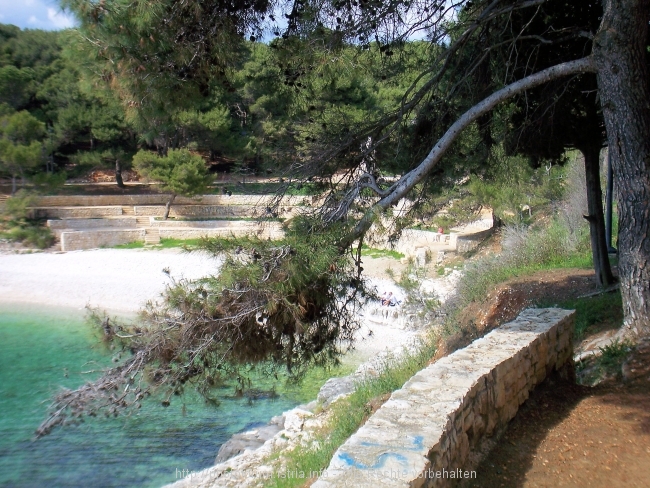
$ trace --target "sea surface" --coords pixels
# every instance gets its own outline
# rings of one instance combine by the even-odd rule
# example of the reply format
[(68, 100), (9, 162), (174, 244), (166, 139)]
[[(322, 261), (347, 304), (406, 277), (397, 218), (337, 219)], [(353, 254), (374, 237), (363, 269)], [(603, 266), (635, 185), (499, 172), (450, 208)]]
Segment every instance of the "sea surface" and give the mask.
[(111, 353), (99, 344), (90, 327), (85, 323), (83, 311), (66, 308), (0, 305), (0, 487), (155, 487), (180, 479), (182, 470), (196, 471), (212, 465), (219, 448), (231, 435), (268, 422), (270, 418), (314, 397), (319, 387), (333, 372), (321, 372), (306, 385), (282, 389), (278, 397), (253, 400), (233, 397), (228, 390), (218, 408), (208, 405), (196, 396), (188, 395), (171, 403), (170, 407), (164, 408), (157, 402), (145, 403), (136, 416), (105, 419), (90, 419), (82, 424), (55, 429), (49, 436), (36, 440), (33, 433), (45, 417), (50, 398), (60, 387), (75, 388), (98, 374), (86, 373), (110, 365)]

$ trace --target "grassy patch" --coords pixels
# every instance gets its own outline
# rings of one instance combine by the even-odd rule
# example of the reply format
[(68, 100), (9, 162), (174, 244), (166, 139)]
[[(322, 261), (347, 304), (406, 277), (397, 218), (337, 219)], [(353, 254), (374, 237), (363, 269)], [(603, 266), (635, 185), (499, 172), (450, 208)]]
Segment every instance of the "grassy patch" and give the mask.
[[(379, 377), (362, 382), (353, 394), (332, 405), (330, 420), (315, 437), (310, 448), (299, 447), (282, 453), (287, 471), (299, 472), (303, 471), (307, 477), (312, 473), (318, 473), (327, 467), (336, 449), (346, 441), (365, 421), (378, 406), (385, 401), (391, 392), (402, 387), (405, 382), (426, 365), (436, 350), (436, 338), (432, 337), (417, 353), (408, 354), (396, 360), (388, 360)], [(277, 488), (288, 488), (304, 485), (307, 479), (273, 476), (265, 486)]]
[(115, 249), (140, 249), (145, 247), (144, 242), (140, 241), (136, 241), (132, 242), (123, 244), (119, 244), (112, 247)]
[(174, 248), (181, 248), (185, 247), (190, 248), (198, 247), (202, 239), (199, 238), (195, 239), (184, 239), (166, 238), (162, 238), (159, 244), (147, 247), (143, 241), (136, 241), (129, 243), (112, 246), (116, 249), (141, 249), (145, 248), (155, 250)]
[(372, 258), (380, 258), (387, 257), (399, 260), (405, 257), (405, 255), (399, 252), (392, 250), (386, 250), (380, 249), (370, 248), (364, 245), (361, 252), (362, 256), (366, 256)]
[(555, 306), (566, 309), (572, 309), (576, 310), (575, 324), (575, 340), (581, 340), (587, 335), (604, 330), (616, 328), (620, 328), (623, 318), (622, 300), (620, 290), (616, 290), (615, 292), (607, 293), (593, 297), (567, 300), (559, 303), (545, 303), (537, 304), (541, 307)]
[(159, 245), (155, 246), (157, 248), (164, 249), (173, 248), (186, 247), (191, 248), (196, 247), (200, 244), (202, 240), (201, 238), (191, 239), (162, 238)]

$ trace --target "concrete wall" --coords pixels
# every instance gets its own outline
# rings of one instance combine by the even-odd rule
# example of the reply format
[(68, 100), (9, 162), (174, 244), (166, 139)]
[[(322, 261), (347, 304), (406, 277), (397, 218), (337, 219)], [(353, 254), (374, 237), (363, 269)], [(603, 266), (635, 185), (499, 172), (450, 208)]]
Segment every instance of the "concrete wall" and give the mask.
[(61, 251), (71, 251), (98, 248), (101, 247), (109, 247), (121, 244), (125, 244), (136, 241), (144, 241), (145, 233), (145, 229), (111, 229), (103, 230), (79, 231), (62, 231), (60, 237)]
[(527, 309), (514, 321), (497, 329), (463, 349), (434, 363), (416, 374), (399, 390), (349, 439), (336, 452), (328, 468), (312, 488), (348, 487), (412, 487), (455, 486), (459, 479), (470, 477), (480, 478), (480, 473), (472, 472), (473, 465), (470, 453), (481, 449), (489, 437), (496, 437), (513, 417), (532, 389), (555, 370), (571, 375), (573, 350), (572, 344), (573, 312), (559, 309)]

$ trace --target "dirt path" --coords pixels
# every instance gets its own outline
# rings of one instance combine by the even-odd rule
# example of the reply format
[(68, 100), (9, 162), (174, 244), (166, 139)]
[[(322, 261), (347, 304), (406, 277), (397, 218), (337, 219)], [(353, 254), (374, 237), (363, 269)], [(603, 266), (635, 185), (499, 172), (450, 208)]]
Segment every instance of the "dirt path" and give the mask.
[[(611, 378), (609, 383), (592, 388), (550, 379), (534, 391), (488, 456), (478, 467), (476, 481), (468, 486), (480, 488), (511, 487), (650, 487), (650, 340), (641, 343), (623, 365), (621, 378)], [(500, 286), (489, 301), (483, 324), (489, 327), (518, 313), (519, 308), (531, 302), (570, 298), (581, 295), (590, 288), (589, 273), (566, 270), (535, 275)]]
[(477, 469), (477, 482), (469, 486), (485, 488), (506, 487), (650, 487), (650, 379), (630, 384), (590, 388), (572, 384), (549, 382), (536, 390), (517, 415), (496, 447)]

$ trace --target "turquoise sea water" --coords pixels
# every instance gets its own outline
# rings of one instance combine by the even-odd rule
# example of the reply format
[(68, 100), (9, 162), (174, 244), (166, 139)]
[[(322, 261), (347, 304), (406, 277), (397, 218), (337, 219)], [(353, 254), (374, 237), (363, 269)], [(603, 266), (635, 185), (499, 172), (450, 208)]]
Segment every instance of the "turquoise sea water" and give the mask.
[[(211, 466), (221, 444), (233, 434), (260, 424), (305, 400), (304, 391), (286, 392), (275, 399), (248, 400), (239, 398), (227, 398), (217, 408), (208, 406), (195, 397), (173, 402), (167, 409), (155, 404), (144, 405), (137, 415), (127, 418), (93, 419), (79, 425), (58, 429), (42, 439), (35, 440), (32, 434), (45, 417), (49, 397), (62, 386), (74, 388), (88, 379), (87, 371), (109, 364), (111, 358), (96, 342), (88, 326), (84, 324), (82, 311), (64, 309), (0, 305), (0, 487), (152, 487), (175, 481), (182, 470), (196, 471)], [(325, 376), (316, 383), (325, 382)]]

